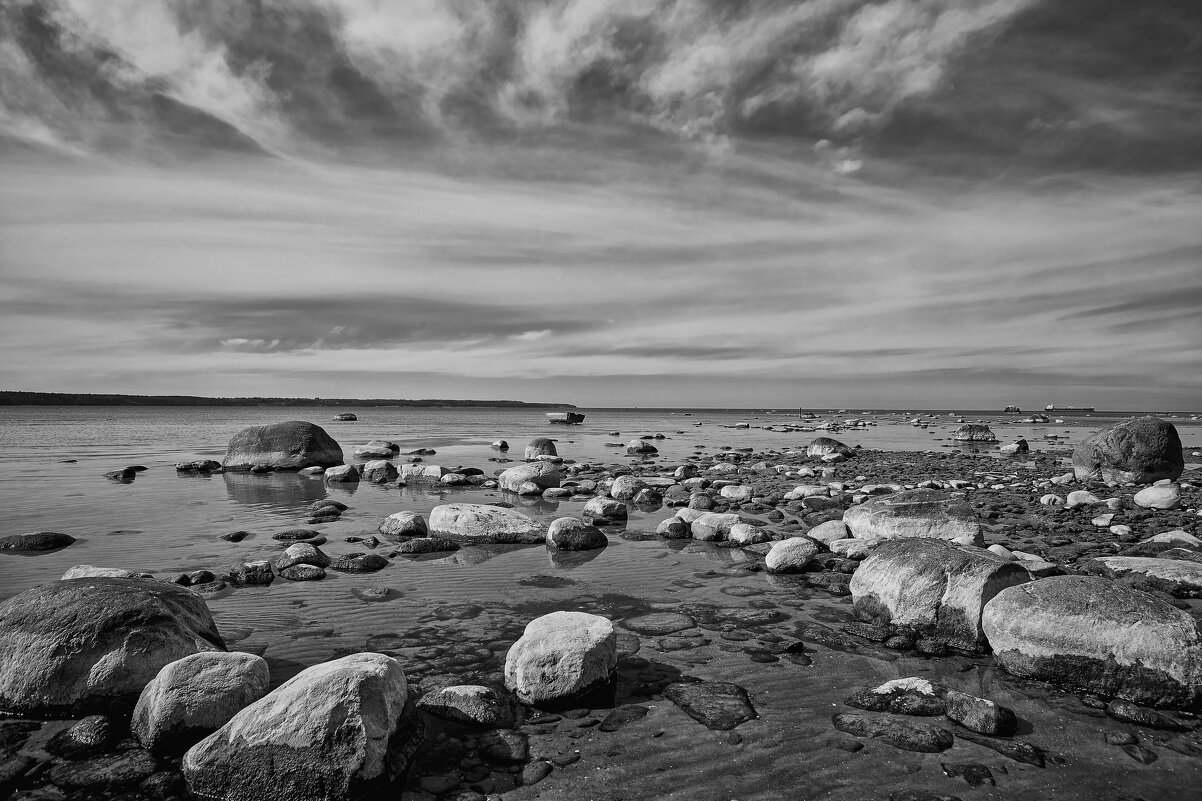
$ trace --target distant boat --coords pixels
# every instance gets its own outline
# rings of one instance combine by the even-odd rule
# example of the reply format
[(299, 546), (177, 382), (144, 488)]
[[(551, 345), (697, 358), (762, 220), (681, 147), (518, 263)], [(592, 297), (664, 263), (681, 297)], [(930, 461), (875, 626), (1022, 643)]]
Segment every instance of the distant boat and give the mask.
[(1053, 404), (1049, 404), (1045, 407), (1045, 411), (1060, 412), (1094, 412), (1096, 408), (1092, 407), (1062, 406), (1057, 406)]
[(1004, 408), (1004, 413), (1020, 413), (1021, 409), (1016, 405), (1009, 405)]
[(584, 414), (573, 412), (548, 412), (546, 415), (550, 423), (559, 424), (578, 424), (583, 422), (585, 418)]
[(337, 421), (357, 421), (357, 415), (353, 413), (341, 413), (336, 415), (333, 419)]

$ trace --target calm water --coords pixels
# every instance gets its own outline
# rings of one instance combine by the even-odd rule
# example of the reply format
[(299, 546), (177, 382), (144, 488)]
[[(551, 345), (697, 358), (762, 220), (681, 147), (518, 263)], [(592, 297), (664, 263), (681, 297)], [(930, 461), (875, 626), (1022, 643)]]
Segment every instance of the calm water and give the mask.
[[(362, 549), (344, 538), (375, 533), (380, 519), (401, 509), (427, 513), (438, 503), (510, 501), (541, 521), (580, 513), (584, 501), (527, 500), (475, 488), (335, 486), (293, 474), (178, 476), (173, 463), (201, 458), (221, 459), (230, 436), (245, 426), (298, 418), (320, 423), (339, 441), (349, 459), (355, 447), (375, 438), (393, 439), (405, 451), (434, 447), (429, 463), (499, 469), (491, 441), (507, 439), (514, 459), (533, 436), (557, 437), (560, 455), (583, 463), (630, 464), (624, 450), (606, 445), (660, 432), (658, 465), (667, 467), (698, 451), (712, 453), (724, 447), (785, 450), (806, 445), (816, 434), (764, 430), (801, 423), (796, 416), (760, 412), (589, 410), (583, 426), (551, 426), (537, 409), (356, 409), (358, 422), (333, 422), (330, 409), (0, 407), (0, 533), (55, 529), (81, 540), (63, 551), (30, 556), (0, 554), (0, 598), (6, 598), (81, 563), (146, 571), (165, 578), (186, 570), (221, 570), (237, 561), (275, 557), (282, 548), (271, 533), (304, 523), (306, 505), (333, 496), (351, 507), (339, 521), (319, 526), (331, 556)], [(796, 626), (817, 622), (837, 626), (849, 619), (847, 600), (804, 589), (788, 579), (742, 570), (751, 555), (692, 541), (630, 541), (611, 535), (609, 548), (584, 554), (557, 555), (540, 546), (474, 547), (447, 556), (397, 560), (370, 576), (330, 573), (325, 581), (226, 590), (206, 599), (230, 647), (264, 654), (277, 684), (306, 666), (358, 650), (381, 650), (399, 657), (410, 675), (444, 676), (457, 665), (494, 676), (514, 635), (529, 619), (550, 609), (583, 609), (619, 619), (649, 609), (675, 609), (684, 604), (780, 609), (784, 619), (757, 631), (783, 638), (796, 636)], [(973, 671), (960, 661), (854, 655), (817, 648), (812, 670), (788, 663), (760, 664), (716, 644), (680, 653), (659, 651), (646, 639), (642, 654), (695, 675), (739, 682), (755, 695), (763, 721), (741, 727), (750, 745), (740, 752), (719, 744), (699, 748), (692, 722), (654, 744), (660, 763), (681, 766), (655, 775), (664, 789), (751, 772), (766, 778), (796, 769), (815, 797), (862, 798), (862, 774), (844, 752), (822, 748), (832, 707), (851, 692), (893, 677), (918, 674), (1001, 701), (1033, 725), (1038, 745), (1072, 757), (1070, 767), (1045, 771), (1000, 762), (983, 748), (965, 755), (1011, 771), (1003, 784), (1010, 798), (1097, 797), (1107, 788), (1124, 787), (1161, 799), (1202, 779), (1202, 771), (1186, 757), (1165, 749), (1156, 772), (1103, 748), (1095, 720), (1070, 695), (1035, 693), (985, 665)], [(871, 449), (922, 450), (950, 447), (956, 419), (940, 413), (925, 430), (908, 425), (909, 413), (861, 415), (879, 425), (835, 434), (841, 441)], [(1034, 448), (1046, 448), (1045, 434), (1064, 436), (1054, 446), (1062, 452), (1106, 421), (1095, 416), (1039, 427), (994, 414), (966, 416), (968, 420), (989, 422), (1002, 442), (1024, 435)], [(880, 746), (874, 750), (873, 771), (900, 786), (944, 787), (937, 754), (917, 777), (913, 755)], [(149, 468), (129, 485), (108, 481), (102, 474), (135, 463)], [(633, 512), (627, 528), (649, 531), (671, 511)], [(1176, 420), (1186, 445), (1202, 444), (1198, 421)], [(364, 601), (355, 590), (387, 586), (391, 601)], [(778, 754), (782, 742), (815, 744), (802, 760), (794, 748)], [(218, 536), (240, 528), (254, 534), (239, 544)], [(472, 654), (438, 655), (467, 642)], [(666, 721), (684, 717), (665, 710)]]

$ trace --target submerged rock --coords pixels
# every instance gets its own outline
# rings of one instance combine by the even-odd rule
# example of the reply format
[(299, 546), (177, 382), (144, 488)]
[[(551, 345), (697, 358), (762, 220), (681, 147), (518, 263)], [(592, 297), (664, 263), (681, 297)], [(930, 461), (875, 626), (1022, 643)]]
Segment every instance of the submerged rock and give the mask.
[(971, 538), (974, 544), (984, 545), (980, 524), (971, 506), (940, 491), (927, 489), (917, 489), (886, 496), (875, 497), (844, 512), (843, 521), (856, 539), (930, 538), (951, 540), (966, 537)]
[(1202, 634), (1195, 618), (1152, 595), (1104, 578), (1085, 576), (1057, 576), (1004, 590), (987, 603), (981, 623), (1001, 667), (1011, 673), (1151, 706), (1189, 707), (1202, 698)]
[(944, 728), (904, 718), (854, 713), (838, 713), (831, 718), (836, 729), (855, 736), (874, 738), (902, 750), (930, 753), (942, 752), (952, 747), (955, 737)]
[(704, 681), (693, 683), (674, 683), (665, 688), (664, 695), (691, 717), (710, 729), (723, 731), (732, 729), (743, 723), (758, 717), (746, 690), (740, 686), (729, 682)]
[(986, 644), (981, 618), (985, 604), (1003, 589), (1030, 581), (1030, 575), (1019, 563), (1005, 560), (988, 551), (958, 547), (942, 540), (913, 538), (885, 542), (876, 547), (855, 571), (850, 582), (854, 614), (861, 620), (912, 628), (919, 632), (946, 639), (955, 646), (971, 650), (983, 648)]
[(616, 667), (616, 635), (612, 624), (607, 618), (580, 612), (555, 612), (532, 620), (525, 628), (523, 635), (510, 649), (506, 657), (504, 671), (506, 687), (515, 693), (522, 702), (535, 704), (552, 702), (576, 696), (607, 682)]
[(418, 708), (437, 717), (452, 721), (471, 725), (501, 728), (511, 728), (517, 721), (518, 709), (513, 696), (490, 687), (475, 685), (455, 685), (441, 688), (425, 695), (418, 703)]
[(226, 649), (204, 600), (191, 591), (171, 583), (121, 578), (82, 578), (42, 584), (0, 603), (0, 711), (21, 715), (71, 718), (90, 712), (131, 710), (142, 690), (164, 665), (197, 652)]
[(1153, 416), (1146, 416), (1121, 422), (1100, 431), (1083, 440), (1074, 450), (1072, 459), (1075, 478), (1080, 481), (1101, 480), (1109, 484), (1126, 483), (1150, 483), (1162, 479), (1177, 480), (1184, 470), (1184, 460), (1180, 438), (1176, 429), (1172, 424)]
[(313, 466), (329, 467), (343, 464), (343, 450), (324, 429), (312, 423), (301, 421), (290, 421), (281, 423), (248, 427), (239, 432), (230, 440), (222, 465), (227, 470), (248, 470), (257, 465), (265, 465), (282, 470), (297, 470)]
[(193, 794), (230, 801), (351, 801), (402, 775), (420, 742), (420, 725), (407, 705), (409, 688), (398, 661), (382, 654), (360, 653), (308, 668), (235, 715), (226, 725), (191, 748), (183, 758), (182, 771)]

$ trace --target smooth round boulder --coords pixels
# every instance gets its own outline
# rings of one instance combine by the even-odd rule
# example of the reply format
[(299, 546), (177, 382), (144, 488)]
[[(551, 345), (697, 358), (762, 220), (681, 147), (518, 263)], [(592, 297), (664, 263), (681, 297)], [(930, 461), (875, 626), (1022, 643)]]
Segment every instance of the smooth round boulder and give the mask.
[(779, 573), (800, 572), (806, 568), (819, 551), (818, 545), (812, 540), (807, 537), (792, 537), (774, 543), (765, 558), (766, 568), (770, 573)]
[(554, 441), (548, 438), (539, 437), (531, 440), (524, 450), (524, 459), (528, 460), (532, 460), (542, 456), (558, 456), (557, 450)]
[(482, 504), (457, 503), (437, 506), (430, 512), (429, 527), (431, 532), (463, 544), (532, 544), (545, 542), (546, 529), (538, 522), (516, 510)]
[(353, 465), (339, 465), (326, 468), (324, 475), (324, 479), (326, 483), (358, 483), (361, 477), (358, 469)]
[(1151, 483), (1162, 479), (1177, 480), (1184, 470), (1184, 459), (1180, 437), (1174, 425), (1151, 415), (1117, 423), (1086, 438), (1075, 449), (1072, 456), (1074, 475), (1078, 481), (1100, 480), (1108, 484), (1131, 483)]
[(508, 468), (499, 475), (497, 479), (500, 490), (520, 493), (523, 485), (527, 483), (534, 484), (539, 490), (559, 487), (562, 479), (562, 474), (555, 464), (545, 461), (535, 461)]
[(1196, 619), (1151, 593), (1140, 591), (1113, 580), (1091, 576), (1054, 576), (1000, 591), (985, 607), (981, 624), (1000, 667), (1013, 674), (1149, 706), (1188, 708), (1202, 699), (1202, 632)]
[(410, 511), (401, 511), (393, 514), (383, 520), (378, 527), (378, 532), (390, 540), (395, 541), (411, 537), (424, 537), (428, 535), (429, 531), (426, 520), (421, 514)]
[(642, 490), (647, 488), (648, 484), (638, 477), (631, 475), (621, 475), (614, 479), (613, 483), (610, 488), (609, 493), (612, 498), (619, 501), (627, 501), (631, 500)]
[(297, 565), (309, 565), (324, 568), (330, 566), (331, 558), (323, 552), (316, 546), (310, 543), (300, 542), (289, 546), (280, 557), (275, 560), (275, 567), (276, 571), (282, 571)]
[(307, 668), (264, 697), (241, 710), (221, 728), (191, 748), (182, 759), (182, 770), (190, 790), (197, 796), (228, 801), (319, 801), (360, 798), (402, 775), (420, 743), (420, 724), (408, 704), (409, 694), (405, 676), (397, 660), (379, 653), (360, 653)]
[(133, 713), (130, 729), (142, 745), (158, 757), (181, 754), (197, 742), (223, 726), (239, 711), (266, 694), (270, 683), (268, 663), (260, 656), (241, 652), (201, 652), (165, 665), (141, 692)]
[(982, 649), (986, 643), (981, 621), (985, 604), (1004, 589), (1029, 582), (1031, 578), (1025, 567), (982, 549), (959, 547), (942, 539), (908, 538), (883, 542), (871, 551), (852, 576), (849, 586), (853, 600), (853, 613), (859, 619), (873, 623), (906, 626), (920, 633), (945, 639), (958, 648), (972, 651)]
[(80, 578), (42, 584), (0, 603), (0, 711), (23, 716), (73, 718), (92, 713), (126, 712), (132, 709), (145, 685), (167, 664), (201, 651), (225, 651), (225, 645), (204, 601), (198, 595), (175, 584), (128, 578)]
[(277, 470), (297, 470), (314, 466), (329, 467), (343, 464), (342, 447), (321, 427), (305, 421), (289, 421), (281, 423), (248, 427), (237, 433), (229, 442), (222, 466), (225, 470), (248, 470), (257, 465), (265, 465)]
[(38, 531), (24, 534), (17, 534), (0, 537), (0, 551), (29, 552), (37, 552), (55, 550), (64, 548), (76, 542), (75, 538), (66, 534), (55, 532)]
[(953, 498), (946, 493), (929, 489), (916, 489), (885, 496), (872, 497), (864, 503), (848, 508), (843, 515), (843, 521), (854, 537), (864, 539), (929, 538), (952, 540), (968, 536), (977, 545), (984, 545), (981, 526), (971, 506), (962, 500)]
[(1175, 484), (1167, 484), (1148, 487), (1136, 493), (1133, 498), (1134, 504), (1142, 508), (1164, 510), (1170, 510), (1178, 508), (1181, 503), (1181, 494), (1180, 487)]
[(658, 453), (658, 449), (647, 441), (639, 439), (635, 439), (628, 442), (626, 449), (627, 454), (632, 455), (652, 455)]
[(588, 524), (577, 518), (569, 517), (563, 517), (553, 521), (548, 528), (546, 539), (547, 546), (556, 550), (573, 551), (595, 550), (608, 546), (608, 540), (604, 533), (594, 526)]
[(617, 666), (617, 639), (612, 622), (603, 617), (581, 612), (559, 611), (534, 619), (526, 627), (522, 636), (510, 649), (506, 657), (504, 672), (506, 687), (525, 703), (542, 704), (565, 700), (584, 693), (606, 683)]
[(584, 520), (600, 525), (604, 525), (624, 522), (628, 517), (628, 510), (625, 503), (597, 495), (586, 502), (581, 514)]
[(820, 458), (830, 455), (835, 455), (850, 456), (854, 454), (854, 449), (839, 441), (829, 437), (817, 437), (807, 447), (806, 453), (807, 457)]

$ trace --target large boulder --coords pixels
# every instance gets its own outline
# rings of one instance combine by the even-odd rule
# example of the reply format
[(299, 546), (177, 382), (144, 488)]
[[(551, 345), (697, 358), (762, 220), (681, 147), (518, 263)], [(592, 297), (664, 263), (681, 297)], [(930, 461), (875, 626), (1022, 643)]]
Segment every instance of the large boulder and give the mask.
[(644, 481), (638, 477), (631, 475), (622, 475), (615, 478), (609, 492), (610, 496), (615, 500), (624, 501), (632, 500), (641, 490), (646, 489), (649, 485)]
[(146, 684), (167, 664), (199, 652), (226, 649), (206, 604), (197, 594), (176, 585), (137, 578), (80, 578), (42, 584), (0, 603), (0, 711), (31, 716), (72, 718), (95, 712), (129, 713)]
[(985, 550), (959, 547), (941, 539), (909, 538), (884, 542), (871, 551), (852, 576), (849, 586), (853, 597), (853, 613), (862, 620), (903, 626), (944, 639), (954, 646), (966, 650), (981, 650), (986, 643), (981, 624), (982, 611), (987, 602), (1004, 589), (1030, 581), (1030, 575), (1022, 566)]
[(579, 551), (594, 550), (606, 547), (608, 543), (606, 535), (597, 528), (584, 522), (578, 518), (564, 517), (553, 521), (548, 528), (546, 539), (547, 546), (556, 550), (571, 551)]
[(997, 441), (997, 437), (987, 425), (979, 424), (963, 424), (953, 434), (952, 438), (956, 441), (985, 442), (993, 442)]
[(845, 510), (843, 520), (855, 538), (866, 539), (926, 538), (953, 539), (968, 537), (976, 544), (983, 545), (981, 526), (971, 506), (962, 500), (953, 498), (938, 490), (918, 489), (874, 498)]
[(1177, 430), (1172, 424), (1153, 416), (1146, 416), (1121, 422), (1095, 433), (1081, 442), (1073, 452), (1073, 467), (1075, 476), (1079, 481), (1101, 480), (1109, 484), (1126, 483), (1150, 483), (1163, 479), (1177, 480), (1185, 469), (1182, 446)]
[(535, 704), (559, 701), (584, 693), (606, 683), (616, 668), (617, 658), (617, 640), (613, 625), (608, 619), (587, 613), (559, 611), (534, 619), (527, 625), (521, 638), (510, 648), (505, 661), (504, 673), (506, 686), (523, 702)]
[(854, 449), (839, 441), (829, 437), (818, 437), (811, 441), (807, 448), (806, 453), (807, 457), (813, 457), (820, 458), (825, 456), (834, 455), (850, 456), (854, 454)]
[(222, 465), (226, 470), (247, 470), (256, 465), (267, 465), (278, 470), (297, 470), (313, 466), (329, 467), (343, 464), (342, 448), (324, 429), (312, 423), (301, 421), (289, 421), (281, 423), (249, 427), (240, 431), (230, 440)]
[(461, 543), (474, 544), (527, 544), (545, 542), (546, 530), (544, 526), (531, 518), (512, 509), (482, 504), (456, 503), (437, 506), (430, 513), (429, 526), (430, 532)]
[(1056, 576), (1004, 590), (987, 603), (981, 623), (999, 664), (1011, 674), (1062, 684), (1068, 687), (1154, 706), (1189, 707), (1202, 699), (1202, 631), (1194, 617), (1151, 594), (1106, 578), (1087, 576)]
[(399, 472), (393, 464), (386, 459), (378, 459), (364, 463), (360, 469), (360, 475), (363, 481), (382, 484), (396, 481), (399, 477)]
[(535, 461), (508, 468), (499, 475), (497, 481), (501, 490), (513, 492), (520, 492), (522, 485), (528, 482), (534, 484), (541, 489), (555, 488), (559, 487), (562, 479), (562, 473), (553, 463), (545, 461)]
[(165, 665), (143, 690), (134, 709), (131, 730), (144, 747), (159, 756), (181, 754), (201, 739), (225, 725), (238, 711), (267, 694), (270, 680), (268, 664), (262, 657), (250, 653), (209, 651), (195, 654)]
[(420, 742), (420, 726), (411, 707), (406, 708), (409, 694), (405, 675), (396, 659), (377, 653), (359, 653), (306, 669), (236, 715), (220, 729), (190, 749), (183, 758), (182, 769), (191, 791), (200, 797), (228, 801), (340, 801), (358, 798), (401, 775)]
[(723, 541), (728, 538), (732, 527), (742, 521), (739, 515), (734, 513), (725, 513), (705, 512), (693, 519), (690, 524), (692, 537), (697, 540), (710, 541)]
[(524, 459), (529, 460), (533, 460), (543, 456), (549, 456), (553, 457), (558, 456), (556, 447), (554, 441), (548, 438), (539, 437), (531, 440), (524, 450)]
[(410, 511), (401, 511), (393, 514), (383, 520), (378, 527), (379, 533), (393, 541), (400, 541), (406, 538), (415, 537), (426, 537), (429, 533), (427, 522), (421, 514)]

